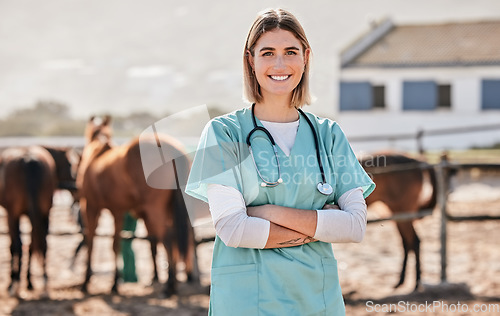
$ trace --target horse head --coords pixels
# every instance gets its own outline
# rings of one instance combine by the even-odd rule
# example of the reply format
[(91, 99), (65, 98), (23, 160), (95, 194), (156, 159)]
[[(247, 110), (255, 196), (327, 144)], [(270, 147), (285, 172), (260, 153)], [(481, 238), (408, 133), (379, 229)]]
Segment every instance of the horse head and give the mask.
[(84, 133), (86, 143), (83, 150), (77, 172), (77, 187), (80, 188), (83, 175), (93, 160), (112, 148), (111, 141), (112, 134), (111, 121), (111, 117), (107, 115), (101, 118), (99, 117), (92, 116), (87, 123)]
[(101, 118), (101, 117), (92, 116), (87, 123), (84, 134), (85, 138), (87, 144), (93, 141), (98, 140), (104, 143), (109, 143), (111, 139), (112, 135), (112, 131), (110, 123), (111, 121), (111, 116), (106, 115)]

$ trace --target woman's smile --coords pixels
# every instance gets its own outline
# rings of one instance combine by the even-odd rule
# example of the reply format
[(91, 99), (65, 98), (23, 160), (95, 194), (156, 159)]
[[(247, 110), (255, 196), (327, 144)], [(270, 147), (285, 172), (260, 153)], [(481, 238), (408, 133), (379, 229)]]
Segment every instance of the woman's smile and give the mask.
[(270, 75), (269, 77), (274, 80), (279, 81), (283, 81), (288, 79), (289, 77), (290, 79), (290, 75)]

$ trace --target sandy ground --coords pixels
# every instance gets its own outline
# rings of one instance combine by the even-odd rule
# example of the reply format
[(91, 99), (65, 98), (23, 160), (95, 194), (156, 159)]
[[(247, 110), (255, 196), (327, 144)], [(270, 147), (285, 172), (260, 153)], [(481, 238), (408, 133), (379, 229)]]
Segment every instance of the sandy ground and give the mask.
[[(415, 225), (421, 240), (423, 288), (413, 293), (415, 282), (414, 258), (410, 255), (406, 283), (398, 289), (392, 288), (398, 281), (402, 255), (399, 235), (393, 222), (380, 222), (369, 225), (364, 241), (360, 244), (338, 244), (334, 245), (348, 315), (392, 314), (415, 315), (500, 315), (500, 221), (464, 222), (448, 222), (447, 283), (441, 283), (440, 230), (440, 213), (436, 210), (433, 215), (417, 221)], [(10, 259), (8, 234), (0, 234), (0, 315), (206, 315), (209, 301), (208, 290), (212, 249), (213, 244), (209, 242), (198, 246), (198, 252), (202, 286), (194, 286), (183, 283), (180, 287), (179, 295), (166, 299), (160, 297), (161, 284), (150, 285), (152, 274), (151, 257), (147, 240), (137, 239), (133, 241), (139, 282), (120, 284), (120, 295), (111, 295), (113, 256), (110, 237), (97, 237), (94, 267), (95, 274), (91, 281), (89, 295), (85, 295), (78, 289), (83, 280), (85, 250), (79, 254), (73, 269), (69, 266), (75, 249), (82, 238), (69, 211), (67, 195), (60, 193), (55, 198), (56, 204), (51, 213), (51, 234), (48, 239), (49, 248), (47, 261), (49, 281), (46, 294), (42, 288), (41, 270), (37, 264), (33, 265), (35, 291), (30, 292), (23, 290), (20, 298), (10, 297), (7, 292)], [(465, 174), (457, 177), (453, 182), (454, 190), (449, 199), (449, 212), (455, 215), (500, 214), (500, 177), (481, 177), (481, 183), (470, 183), (471, 175)], [(101, 218), (98, 230), (99, 234), (110, 234), (112, 217), (105, 211)], [(0, 209), (0, 232), (7, 232), (5, 211)], [(214, 233), (209, 226), (196, 229), (198, 236)], [(165, 254), (161, 250), (158, 260), (161, 267), (166, 267)], [(371, 217), (382, 213), (382, 207), (371, 211)], [(137, 235), (145, 235), (144, 227), (139, 225)], [(29, 223), (23, 221), (23, 231), (29, 231)], [(167, 277), (163, 270), (159, 276), (163, 282)], [(474, 312), (474, 308), (481, 308), (484, 312)], [(180, 271), (179, 278), (184, 278), (184, 274)], [(23, 240), (30, 241), (26, 235)]]

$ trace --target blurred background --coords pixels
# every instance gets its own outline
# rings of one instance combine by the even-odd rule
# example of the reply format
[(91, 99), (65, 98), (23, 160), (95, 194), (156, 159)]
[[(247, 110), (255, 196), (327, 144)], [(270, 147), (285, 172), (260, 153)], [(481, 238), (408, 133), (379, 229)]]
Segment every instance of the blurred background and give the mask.
[[(311, 87), (316, 100), (305, 110), (339, 121), (357, 154), (389, 149), (406, 152), (435, 164), (444, 152), (451, 163), (500, 163), (500, 2), (493, 0), (439, 0), (263, 1), (79, 0), (0, 0), (0, 152), (10, 146), (38, 144), (81, 148), (84, 144), (83, 131), (90, 115), (111, 114), (116, 143), (124, 143), (158, 121), (172, 114), (206, 104), (212, 117), (249, 105), (242, 100), (242, 53), (247, 32), (258, 12), (268, 7), (283, 7), (296, 15), (305, 29), (313, 50)], [(364, 303), (371, 298), (380, 304), (405, 300), (419, 302), (436, 299), (484, 304), (500, 302), (499, 232), (500, 174), (496, 169), (469, 166), (458, 172), (450, 183), (449, 212), (457, 216), (497, 216), (497, 221), (460, 221), (449, 224), (449, 288), (426, 286), (423, 293), (413, 293), (414, 280), (397, 290), (392, 289), (398, 277), (402, 255), (398, 231), (392, 222), (370, 225), (364, 242), (359, 245), (336, 245), (341, 281), (349, 312), (354, 315), (367, 315)], [(97, 277), (106, 282), (94, 282), (94, 296), (83, 295), (77, 287), (83, 280), (84, 259), (80, 256), (76, 270), (69, 270), (72, 252), (81, 239), (78, 227), (68, 211), (72, 197), (62, 192), (56, 192), (52, 214), (60, 222), (50, 231), (71, 231), (73, 235), (49, 236), (49, 271), (51, 304), (35, 293), (18, 300), (5, 295), (0, 297), (0, 314), (85, 315), (101, 314), (118, 315), (205, 315), (208, 307), (208, 293), (189, 294), (169, 300), (157, 299), (160, 286), (148, 287), (151, 271), (147, 240), (134, 240), (140, 288), (122, 283), (121, 297), (106, 294), (111, 286), (113, 261), (110, 239), (102, 237), (97, 244)], [(440, 234), (442, 214), (436, 211), (414, 225), (422, 241), (422, 278), (426, 284), (443, 284), (440, 266)], [(7, 287), (10, 259), (5, 212), (0, 207), (0, 288)], [(198, 245), (203, 285), (209, 284), (212, 243)], [(112, 216), (104, 211), (99, 233), (112, 234)], [(411, 257), (408, 274), (416, 273)], [(384, 218), (383, 207), (373, 218)], [(147, 234), (140, 224), (136, 234)], [(195, 138), (185, 146), (196, 146)], [(164, 257), (159, 257), (162, 267), (166, 265)], [(164, 269), (160, 277), (163, 282), (166, 277)]]
[[(486, 109), (481, 103), (481, 83), (487, 79), (497, 91), (500, 75), (499, 48), (496, 39), (500, 17), (500, 4), (496, 1), (468, 0), (424, 1), (415, 2), (383, 0), (377, 1), (249, 1), (245, 2), (223, 1), (104, 1), (84, 0), (0, 1), (0, 136), (80, 136), (83, 122), (92, 114), (108, 113), (115, 116), (116, 135), (132, 136), (154, 121), (177, 111), (204, 104), (212, 108), (214, 115), (234, 110), (246, 105), (242, 99), (242, 51), (248, 29), (256, 15), (262, 8), (281, 6), (295, 12), (305, 29), (313, 48), (312, 89), (317, 101), (307, 110), (338, 120), (350, 137), (416, 133), (420, 130), (462, 127), (498, 123), (500, 119), (498, 104)], [(497, 130), (481, 134), (426, 139), (428, 148), (451, 147), (490, 146), (500, 141)], [(402, 89), (409, 89), (409, 95), (426, 95), (441, 102), (424, 104), (419, 108), (403, 104), (407, 97)], [(402, 141), (375, 145), (414, 149), (414, 142)], [(386, 50), (385, 57), (373, 56), (373, 51), (382, 48)], [(493, 22), (488, 25), (471, 29), (470, 25), (479, 22)], [(372, 148), (370, 144), (352, 144), (361, 150)], [(471, 37), (484, 36), (471, 42)]]

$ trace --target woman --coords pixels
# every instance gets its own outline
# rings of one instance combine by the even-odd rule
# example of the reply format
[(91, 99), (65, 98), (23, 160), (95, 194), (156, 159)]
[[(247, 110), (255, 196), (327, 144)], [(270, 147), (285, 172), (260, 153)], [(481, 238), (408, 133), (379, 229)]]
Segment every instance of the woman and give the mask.
[(357, 161), (343, 132), (335, 122), (302, 112), (299, 107), (310, 103), (308, 80), (311, 49), (301, 25), (292, 14), (281, 9), (269, 9), (259, 15), (249, 31), (244, 52), (244, 75), (245, 93), (252, 106), (214, 119), (205, 127), (193, 165), (186, 190), (188, 194), (208, 202), (217, 234), (214, 247), (211, 280), (210, 315), (344, 315), (345, 311), (331, 242), (360, 242), (366, 227), (366, 205), (363, 199), (373, 191), (374, 185)]

